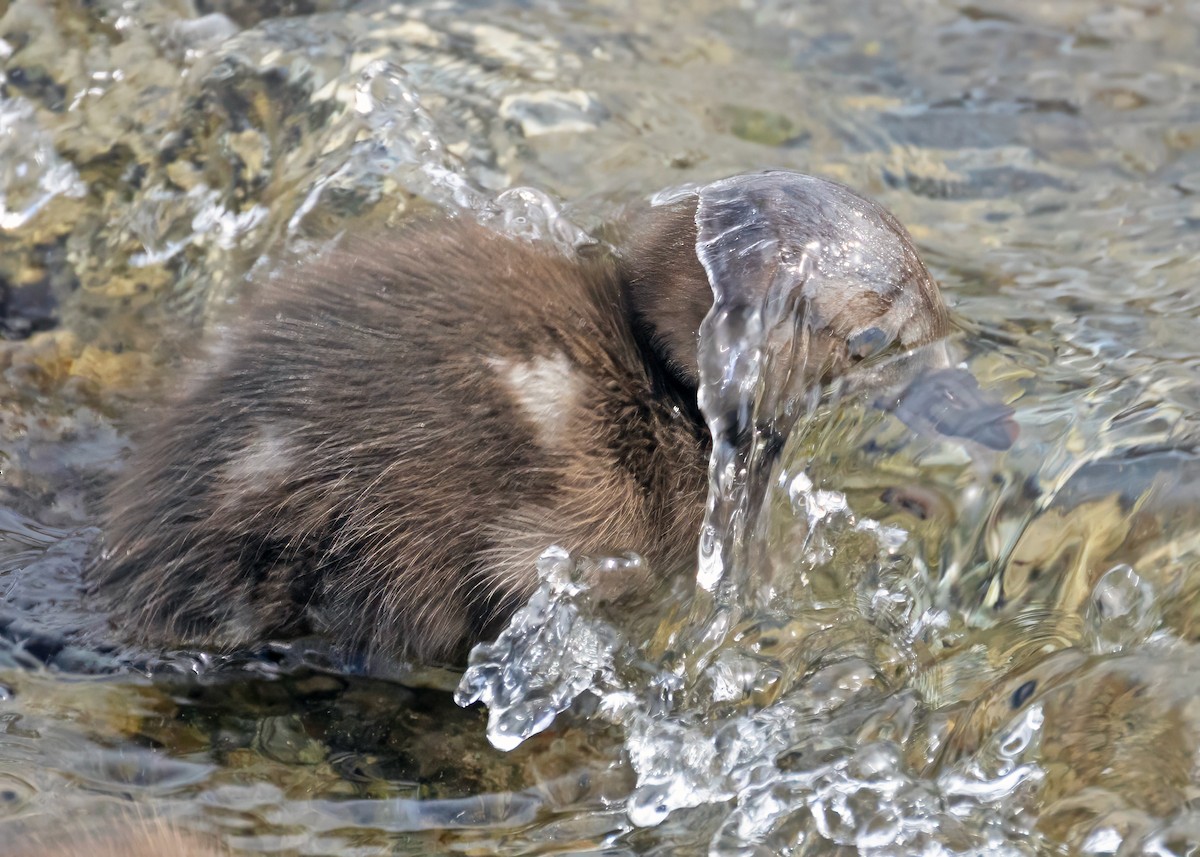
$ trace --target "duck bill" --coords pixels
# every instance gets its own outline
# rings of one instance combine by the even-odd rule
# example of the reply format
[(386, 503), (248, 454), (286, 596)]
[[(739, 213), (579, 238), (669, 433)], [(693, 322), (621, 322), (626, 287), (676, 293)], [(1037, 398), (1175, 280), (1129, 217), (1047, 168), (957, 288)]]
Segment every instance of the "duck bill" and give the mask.
[(965, 369), (955, 368), (935, 371), (919, 376), (901, 393), (892, 409), (894, 414), (911, 428), (919, 432), (967, 440), (996, 451), (1008, 450), (1017, 439), (1019, 431), (1012, 409), (983, 391), (974, 376)]

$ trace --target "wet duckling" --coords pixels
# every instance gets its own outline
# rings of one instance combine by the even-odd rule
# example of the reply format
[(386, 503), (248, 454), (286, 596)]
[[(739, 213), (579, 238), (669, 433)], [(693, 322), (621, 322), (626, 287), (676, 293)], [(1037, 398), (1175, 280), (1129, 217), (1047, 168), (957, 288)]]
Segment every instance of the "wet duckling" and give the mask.
[[(694, 194), (646, 213), (621, 258), (565, 257), (455, 218), (417, 223), (385, 236), (348, 238), (336, 249), (264, 284), (215, 346), (210, 367), (191, 380), (160, 422), (145, 433), (108, 503), (106, 555), (90, 574), (97, 593), (129, 635), (146, 644), (235, 648), (275, 639), (319, 633), (350, 652), (439, 662), (463, 657), (468, 644), (493, 634), (536, 585), (535, 559), (551, 544), (590, 554), (636, 549), (658, 577), (692, 563), (705, 499), (710, 438), (697, 406), (697, 333), (714, 300), (708, 277), (697, 256), (697, 198)], [(886, 275), (869, 291), (849, 276), (806, 295), (812, 373), (827, 376), (893, 340), (910, 347), (945, 335), (949, 322), (935, 285), (898, 222), (877, 205), (832, 182), (781, 172), (746, 176), (748, 204), (763, 185), (779, 184), (813, 203), (794, 225), (822, 240), (848, 240), (847, 203), (879, 224), (872, 276)], [(648, 591), (648, 574), (604, 583), (614, 596)], [(735, 287), (760, 292), (770, 271), (752, 269)]]

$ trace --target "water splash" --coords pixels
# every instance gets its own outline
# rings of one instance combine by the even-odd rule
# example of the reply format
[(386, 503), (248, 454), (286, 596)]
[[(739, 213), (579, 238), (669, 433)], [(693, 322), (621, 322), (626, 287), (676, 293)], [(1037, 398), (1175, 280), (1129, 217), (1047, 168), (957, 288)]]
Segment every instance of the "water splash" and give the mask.
[(297, 234), (304, 220), (324, 198), (341, 193), (365, 194), (374, 201), (394, 185), (435, 205), (439, 210), (471, 212), (481, 223), (528, 241), (544, 241), (570, 251), (593, 240), (567, 219), (549, 195), (533, 188), (515, 187), (493, 194), (446, 143), (440, 125), (423, 104), (417, 85), (404, 67), (382, 58), (368, 62), (361, 70), (351, 98), (358, 121), (354, 141), (343, 161), (318, 179), (287, 224), (289, 232)]
[(32, 104), (20, 97), (0, 98), (0, 230), (15, 230), (29, 222), (59, 196), (79, 198), (85, 195), (86, 187), (73, 166), (57, 154), (51, 137), (39, 124)]
[(614, 675), (614, 654), (622, 638), (617, 630), (602, 620), (589, 617), (589, 587), (584, 581), (588, 570), (627, 574), (630, 565), (641, 563), (638, 557), (597, 562), (586, 560), (578, 562), (561, 548), (549, 548), (537, 562), (541, 585), (526, 605), (517, 612), (496, 642), (475, 646), (455, 698), (462, 707), (481, 700), (489, 709), (488, 737), (495, 747), (507, 751), (548, 727), (556, 715), (567, 709), (582, 693), (599, 689), (615, 691), (621, 686)]
[[(849, 495), (824, 483), (803, 450), (821, 428), (813, 415), (881, 396), (902, 403), (922, 373), (946, 369), (947, 348), (919, 349), (877, 361), (827, 395), (820, 382), (827, 358), (814, 334), (825, 326), (821, 287), (861, 271), (869, 289), (889, 290), (897, 261), (865, 202), (842, 188), (826, 209), (812, 203), (819, 180), (769, 173), (735, 179), (661, 198), (664, 204), (696, 203), (697, 251), (714, 288), (714, 306), (702, 329), (700, 402), (714, 439), (709, 504), (700, 546), (693, 612), (656, 649), (617, 645), (617, 632), (577, 600), (580, 591), (550, 576), (497, 644), (477, 647), (458, 700), (488, 702), (490, 741), (506, 748), (544, 726), (584, 689), (601, 698), (592, 715), (620, 725), (637, 782), (625, 805), (632, 825), (653, 828), (681, 809), (705, 807), (713, 818), (711, 854), (755, 854), (825, 844), (873, 853), (947, 853), (945, 827), (953, 824), (963, 853), (993, 845), (999, 853), (1033, 853), (1031, 829), (1004, 801), (1039, 779), (1037, 766), (999, 770), (956, 769), (930, 780), (908, 746), (921, 731), (933, 729), (914, 691), (897, 691), (916, 664), (900, 650), (929, 644), (953, 624), (937, 601), (935, 581), (911, 575), (907, 529), (857, 513)], [(585, 639), (583, 670), (563, 669), (562, 652), (545, 642)], [(907, 333), (895, 328), (881, 332), (880, 352)], [(960, 376), (942, 377), (944, 389), (962, 389)], [(929, 428), (913, 416), (907, 421), (916, 430)]]

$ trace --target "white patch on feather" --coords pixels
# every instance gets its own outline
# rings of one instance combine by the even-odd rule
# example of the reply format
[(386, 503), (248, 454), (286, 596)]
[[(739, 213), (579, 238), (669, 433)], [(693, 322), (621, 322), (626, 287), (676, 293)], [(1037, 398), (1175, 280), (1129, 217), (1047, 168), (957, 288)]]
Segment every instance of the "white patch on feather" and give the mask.
[(550, 357), (536, 357), (529, 361), (520, 362), (502, 358), (490, 358), (487, 362), (495, 370), (520, 409), (538, 430), (538, 437), (544, 446), (551, 448), (558, 447), (564, 437), (568, 414), (577, 406), (582, 388), (582, 380), (566, 356), (560, 352)]
[(288, 468), (293, 460), (293, 452), (277, 428), (269, 426), (260, 426), (256, 436), (245, 446), (240, 455), (231, 461), (226, 471), (226, 475), (231, 481), (255, 484), (279, 474)]

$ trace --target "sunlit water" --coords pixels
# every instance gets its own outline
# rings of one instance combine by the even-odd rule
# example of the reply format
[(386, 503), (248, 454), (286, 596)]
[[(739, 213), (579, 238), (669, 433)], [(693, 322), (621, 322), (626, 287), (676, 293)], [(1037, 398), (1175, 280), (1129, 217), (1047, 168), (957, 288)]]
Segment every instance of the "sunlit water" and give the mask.
[[(659, 3), (46, 2), (16, 0), (0, 7), (0, 326), (0, 842), (139, 808), (249, 852), (312, 854), (850, 854), (1183, 854), (1200, 846), (1195, 800), (1200, 739), (1200, 492), (1198, 488), (1200, 189), (1200, 8), (1188, 3), (997, 2)], [(635, 558), (543, 557), (543, 588), (498, 642), (477, 651), (461, 695), (483, 697), (491, 707), (457, 708), (451, 673), (410, 674), (405, 684), (314, 668), (314, 652), (281, 648), (236, 659), (115, 648), (78, 587), (79, 570), (96, 544), (95, 504), (133, 426), (224, 305), (291, 255), (316, 252), (346, 228), (385, 229), (419, 206), (462, 210), (501, 230), (568, 249), (600, 238), (628, 201), (771, 165), (834, 177), (882, 200), (910, 229), (965, 329), (942, 348), (1015, 412), (1021, 435), (1006, 453), (919, 431), (854, 391), (798, 398), (783, 455), (771, 462), (718, 447), (716, 496), (700, 546), (697, 597), (683, 580), (635, 617), (594, 602), (578, 565), (599, 562), (616, 574)], [(752, 405), (769, 411), (786, 398), (774, 363), (750, 360), (756, 342), (736, 338)]]

